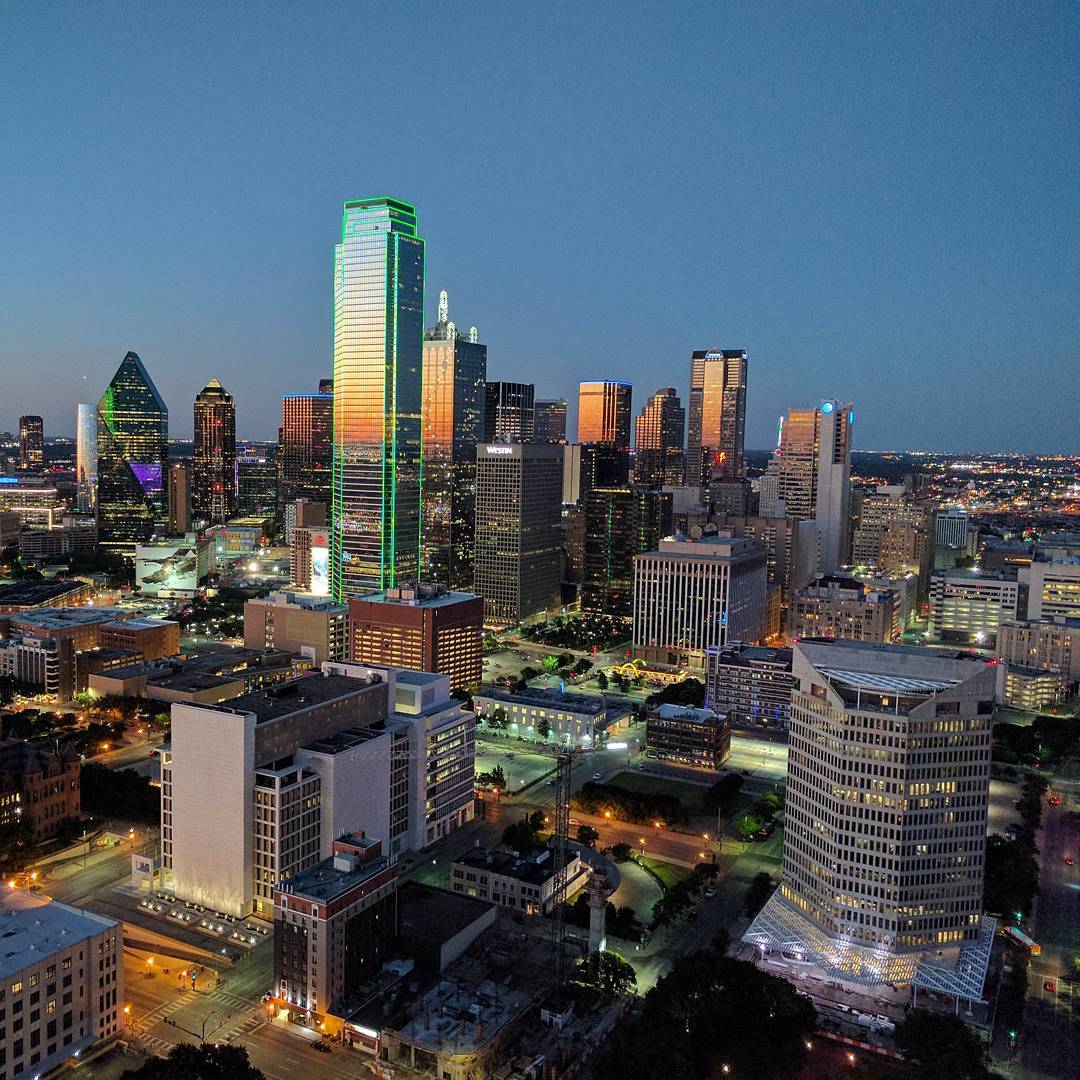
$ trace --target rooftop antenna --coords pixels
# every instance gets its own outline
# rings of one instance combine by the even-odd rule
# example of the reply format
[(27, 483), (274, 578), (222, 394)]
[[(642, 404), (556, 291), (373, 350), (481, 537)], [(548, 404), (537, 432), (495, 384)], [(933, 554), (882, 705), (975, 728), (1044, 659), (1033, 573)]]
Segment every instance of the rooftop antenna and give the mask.
[(448, 294), (446, 290), (441, 290), (439, 294), (438, 313), (438, 322), (443, 323), (447, 322), (448, 318)]
[(469, 341), (472, 343), (477, 343), (478, 339), (478, 330), (476, 326), (471, 326), (469, 333)]
[(453, 341), (456, 337), (456, 328), (454, 322), (448, 322), (446, 325), (446, 340)]

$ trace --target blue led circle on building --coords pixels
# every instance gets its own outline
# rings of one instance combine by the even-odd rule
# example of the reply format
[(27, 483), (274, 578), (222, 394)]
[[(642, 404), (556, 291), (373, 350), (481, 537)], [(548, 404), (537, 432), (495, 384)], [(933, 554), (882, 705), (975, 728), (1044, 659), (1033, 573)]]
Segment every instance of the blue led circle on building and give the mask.
[(834, 405), (831, 401), (827, 401), (822, 404), (821, 409), (822, 413), (829, 414), (834, 411)]

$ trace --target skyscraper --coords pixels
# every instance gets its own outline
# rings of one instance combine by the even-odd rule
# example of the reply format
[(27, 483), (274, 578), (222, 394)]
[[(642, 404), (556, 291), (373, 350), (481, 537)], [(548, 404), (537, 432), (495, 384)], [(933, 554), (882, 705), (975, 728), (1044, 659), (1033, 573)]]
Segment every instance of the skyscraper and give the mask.
[(533, 442), (535, 429), (534, 384), (498, 381), (486, 383), (486, 397), (483, 442)]
[(182, 536), (191, 530), (191, 468), (187, 462), (178, 461), (171, 464), (168, 469), (167, 500), (168, 514), (167, 521), (169, 533)]
[(335, 247), (334, 280), (334, 446), (331, 571), (333, 596), (341, 600), (416, 580), (419, 575), (423, 308), (425, 250), (412, 205), (380, 196), (344, 203), (340, 242)]
[(235, 405), (232, 397), (215, 377), (197, 394), (194, 405), (194, 475), (193, 508), (195, 516), (211, 524), (223, 522), (231, 516), (234, 503), (234, 493), (236, 458), (235, 427)]
[(624, 486), (628, 481), (631, 426), (631, 409), (632, 385), (627, 382), (605, 380), (579, 383), (578, 424), (578, 443), (595, 447), (596, 466), (592, 471), (592, 482), (597, 486)]
[(324, 384), (332, 384), (332, 380), (321, 380), (319, 393), (290, 395), (282, 397), (282, 415), (277, 456), (279, 516), (283, 516), (284, 507), (301, 497), (330, 505), (333, 450), (333, 390), (323, 390)]
[(692, 352), (686, 483), (691, 486), (706, 485), (713, 476), (725, 480), (742, 478), (744, 471), (744, 445), (747, 369), (746, 349), (714, 350)]
[(651, 396), (636, 420), (634, 479), (636, 485), (649, 488), (658, 488), (664, 485), (680, 486), (683, 482), (685, 459), (683, 448), (685, 425), (685, 412), (675, 389), (669, 387), (657, 390)]
[(854, 412), (851, 404), (829, 399), (814, 409), (790, 409), (782, 428), (779, 461), (779, 494), (788, 516), (817, 522), (819, 552), (818, 571), (828, 574), (835, 573), (846, 561), (849, 526), (851, 443)]
[(564, 398), (535, 401), (534, 441), (541, 443), (564, 443), (566, 439), (567, 403)]
[(472, 588), (475, 533), (476, 446), (483, 438), (487, 358), (487, 347), (476, 341), (475, 327), (466, 335), (449, 323), (447, 293), (441, 291), (438, 324), (426, 332), (423, 347), (423, 394), (422, 415), (423, 449), (422, 576), (425, 581), (442, 583), (458, 591)]
[(485, 625), (504, 628), (559, 605), (562, 564), (561, 541), (561, 510), (563, 447), (554, 445), (496, 443), (477, 446), (477, 463), (475, 591), (483, 597)]
[(857, 642), (800, 641), (794, 648), (783, 872), (780, 888), (744, 935), (777, 974), (794, 967), (775, 960), (796, 955), (800, 973), (818, 967), (822, 979), (858, 985), (871, 997), (875, 987), (918, 985), (974, 1001), (981, 999), (995, 922), (982, 916), (993, 706), (1004, 685), (1004, 665), (968, 654)]
[(97, 464), (97, 424), (95, 407), (91, 404), (79, 404), (77, 408), (76, 427), (76, 463), (77, 507), (81, 513), (92, 513), (96, 500)]
[(634, 564), (636, 557), (655, 550), (662, 539), (670, 534), (672, 526), (672, 495), (663, 491), (628, 488), (594, 488), (584, 498), (584, 531), (583, 574), (581, 589), (581, 610), (585, 612), (630, 618), (633, 610)]
[(135, 545), (149, 539), (164, 522), (166, 511), (165, 477), (168, 454), (168, 409), (138, 355), (128, 351), (97, 406), (98, 489), (97, 517), (99, 543), (133, 557)]
[(26, 470), (38, 470), (44, 467), (43, 421), (40, 416), (30, 415), (25, 415), (19, 417), (19, 434), (20, 468)]

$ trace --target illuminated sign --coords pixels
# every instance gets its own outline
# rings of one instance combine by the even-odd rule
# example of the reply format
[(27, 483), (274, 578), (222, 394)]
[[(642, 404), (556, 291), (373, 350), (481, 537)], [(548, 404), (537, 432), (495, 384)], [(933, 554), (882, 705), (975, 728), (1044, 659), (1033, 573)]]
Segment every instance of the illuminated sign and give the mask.
[(19, 478), (15, 477), (5, 476), (0, 476), (0, 484), (9, 485), (15, 485), (19, 483)]
[(311, 549), (311, 571), (310, 592), (316, 595), (324, 596), (329, 594), (329, 574), (328, 547), (323, 545), (317, 546), (313, 545)]
[(486, 454), (503, 455), (510, 455), (513, 451), (513, 447), (509, 445), (488, 445), (486, 448)]
[(848, 423), (853, 425), (855, 415), (853, 410), (850, 410), (848, 414)]
[(835, 407), (833, 402), (829, 401), (825, 401), (821, 406), (821, 412), (825, 414), (831, 414), (834, 410)]
[(704, 355), (706, 359), (722, 359), (724, 355), (720, 352), (708, 352)]

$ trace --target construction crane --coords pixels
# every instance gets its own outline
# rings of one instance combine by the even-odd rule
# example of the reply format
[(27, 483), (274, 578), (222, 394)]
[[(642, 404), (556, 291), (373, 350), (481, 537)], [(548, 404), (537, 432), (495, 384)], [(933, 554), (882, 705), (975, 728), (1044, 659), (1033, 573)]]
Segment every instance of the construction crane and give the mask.
[(552, 957), (552, 995), (555, 1000), (560, 1000), (565, 980), (565, 928), (564, 907), (567, 882), (569, 811), (571, 788), (572, 758), (570, 753), (564, 751), (558, 755), (557, 761), (554, 794), (554, 829), (552, 834), (553, 878), (551, 929)]

